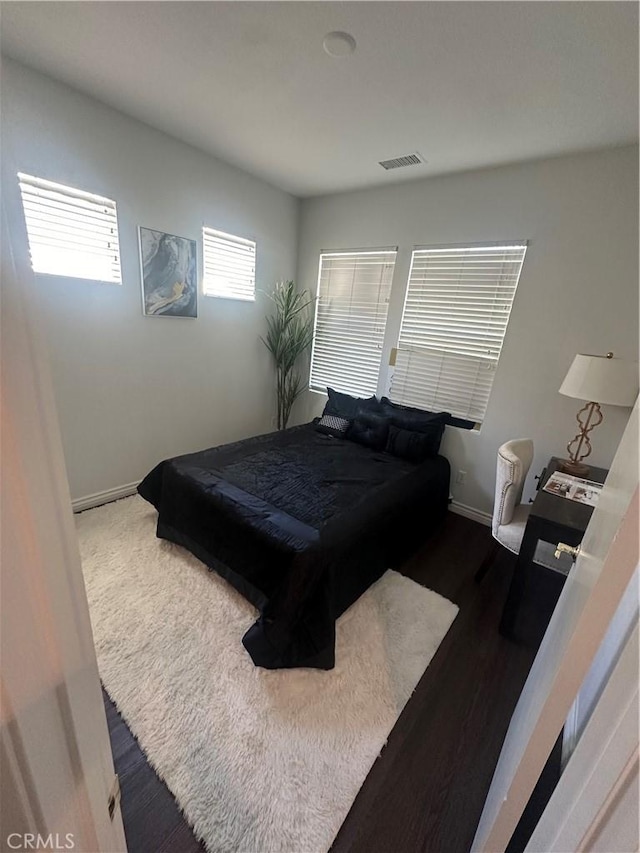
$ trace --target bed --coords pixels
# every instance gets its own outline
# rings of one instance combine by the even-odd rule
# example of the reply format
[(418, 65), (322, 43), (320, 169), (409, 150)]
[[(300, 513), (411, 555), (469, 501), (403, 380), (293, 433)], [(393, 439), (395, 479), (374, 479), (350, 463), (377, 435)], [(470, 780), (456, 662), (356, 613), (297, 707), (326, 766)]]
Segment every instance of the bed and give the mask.
[(349, 440), (318, 432), (313, 423), (162, 461), (142, 482), (137, 491), (158, 510), (157, 535), (183, 546), (228, 581), (261, 612), (242, 640), (255, 664), (264, 668), (311, 667), (330, 669), (335, 665), (335, 620), (388, 568), (402, 564), (443, 520), (448, 506), (450, 469), (447, 460), (438, 454), (418, 464)]

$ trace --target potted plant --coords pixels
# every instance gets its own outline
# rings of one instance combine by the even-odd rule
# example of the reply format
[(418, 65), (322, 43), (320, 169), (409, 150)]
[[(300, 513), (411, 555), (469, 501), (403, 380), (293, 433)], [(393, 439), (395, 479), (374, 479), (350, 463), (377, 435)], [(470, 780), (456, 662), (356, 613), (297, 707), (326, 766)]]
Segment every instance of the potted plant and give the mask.
[(273, 311), (267, 318), (267, 335), (261, 339), (273, 357), (276, 369), (277, 425), (278, 430), (286, 428), (293, 404), (306, 386), (296, 365), (300, 358), (308, 351), (313, 339), (313, 318), (310, 308), (314, 301), (307, 291), (298, 291), (293, 281), (277, 282), (274, 292), (268, 295), (273, 304)]

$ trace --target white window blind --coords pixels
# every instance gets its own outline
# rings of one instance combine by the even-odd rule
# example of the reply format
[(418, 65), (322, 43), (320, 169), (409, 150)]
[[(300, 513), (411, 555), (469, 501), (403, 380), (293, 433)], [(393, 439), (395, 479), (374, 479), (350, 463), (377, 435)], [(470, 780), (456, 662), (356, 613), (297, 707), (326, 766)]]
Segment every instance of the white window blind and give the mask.
[(376, 251), (324, 253), (320, 257), (320, 264), (314, 338), (311, 362), (310, 388), (324, 392), (327, 386), (358, 396), (369, 396), (375, 393), (377, 387), (390, 293), (396, 256), (396, 250), (380, 250)]
[(19, 172), (18, 177), (25, 217), (33, 271), (43, 273), (121, 284), (121, 274), (116, 204), (113, 200)]
[(215, 230), (205, 226), (203, 230), (203, 250), (204, 266), (203, 287), (204, 295), (250, 301), (255, 301), (255, 279), (256, 245), (254, 241)]
[(390, 386), (390, 398), (396, 402), (436, 411), (447, 411), (455, 416), (478, 422), (484, 418), (526, 250), (526, 243), (464, 247), (448, 247), (414, 250), (400, 334)]

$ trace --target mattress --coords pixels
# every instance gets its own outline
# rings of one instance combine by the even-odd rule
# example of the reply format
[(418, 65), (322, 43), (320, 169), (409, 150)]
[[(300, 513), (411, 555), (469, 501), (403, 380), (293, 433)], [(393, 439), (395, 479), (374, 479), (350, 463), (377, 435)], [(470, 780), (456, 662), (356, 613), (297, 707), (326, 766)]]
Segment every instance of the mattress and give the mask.
[(450, 468), (442, 455), (418, 464), (316, 431), (312, 423), (163, 461), (148, 474), (137, 491), (158, 510), (157, 535), (184, 546), (209, 567), (223, 576), (261, 612), (259, 618), (242, 640), (256, 665), (271, 668), (307, 666), (329, 669), (335, 664), (335, 620), (388, 568), (400, 565), (444, 518), (448, 503)]

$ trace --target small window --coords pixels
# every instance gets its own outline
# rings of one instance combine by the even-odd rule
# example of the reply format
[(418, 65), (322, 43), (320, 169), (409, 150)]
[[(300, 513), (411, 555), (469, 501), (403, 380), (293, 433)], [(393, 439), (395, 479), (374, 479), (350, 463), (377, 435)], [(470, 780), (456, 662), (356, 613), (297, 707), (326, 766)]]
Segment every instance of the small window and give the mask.
[(77, 189), (18, 172), (18, 177), (25, 217), (33, 272), (121, 284), (121, 274), (116, 205), (115, 201)]
[(324, 253), (320, 257), (314, 339), (311, 359), (310, 386), (311, 390), (326, 391), (327, 386), (358, 396), (373, 395), (377, 389), (392, 281), (396, 257), (396, 250), (371, 250), (373, 251)]
[(255, 279), (256, 245), (254, 241), (215, 230), (204, 226), (203, 231), (203, 254), (204, 262), (203, 291), (205, 295), (209, 296), (251, 301), (255, 301)]
[(526, 251), (526, 244), (486, 245), (462, 247), (455, 246), (415, 250), (413, 254), (401, 327), (390, 385), (390, 398), (396, 402), (435, 411), (447, 411), (457, 417), (481, 423), (485, 415)]

